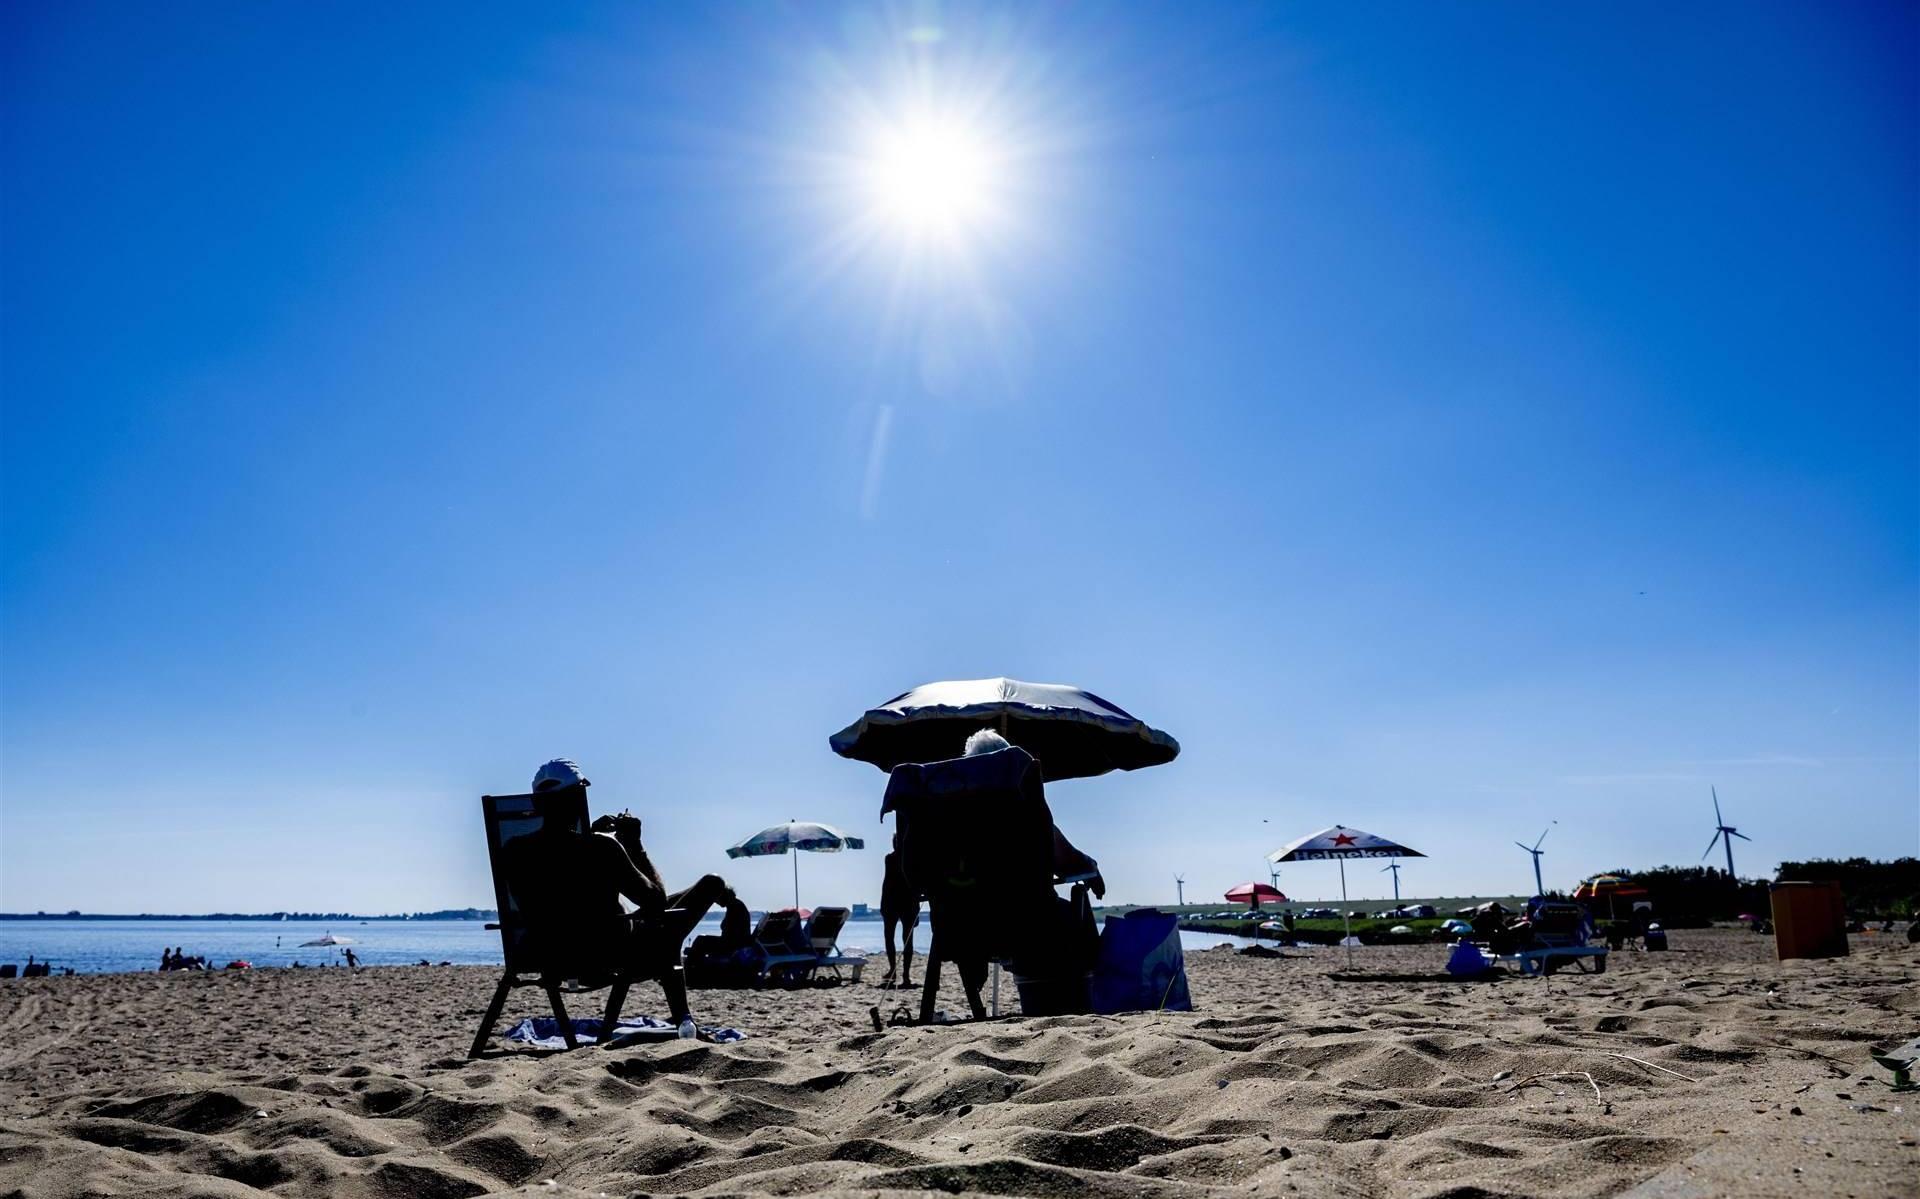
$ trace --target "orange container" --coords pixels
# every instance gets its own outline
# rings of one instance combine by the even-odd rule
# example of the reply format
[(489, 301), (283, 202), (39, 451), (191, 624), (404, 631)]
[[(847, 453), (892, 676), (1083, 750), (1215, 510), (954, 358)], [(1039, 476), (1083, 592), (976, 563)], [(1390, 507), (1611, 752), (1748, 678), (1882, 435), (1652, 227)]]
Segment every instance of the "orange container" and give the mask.
[(1849, 953), (1843, 896), (1838, 882), (1778, 882), (1770, 885), (1772, 918), (1775, 931), (1777, 955), (1780, 960), (1845, 956)]

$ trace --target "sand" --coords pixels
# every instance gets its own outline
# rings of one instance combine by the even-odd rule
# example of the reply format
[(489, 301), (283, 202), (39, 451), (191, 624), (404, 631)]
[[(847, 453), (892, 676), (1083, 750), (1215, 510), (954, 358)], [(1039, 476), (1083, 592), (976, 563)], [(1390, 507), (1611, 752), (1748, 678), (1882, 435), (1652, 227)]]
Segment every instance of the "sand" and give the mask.
[[(1115, 1197), (1244, 1193), (1294, 1196), (1909, 1195), (1920, 1193), (1920, 1094), (1893, 1095), (1865, 1050), (1920, 1034), (1919, 952), (1889, 937), (1857, 937), (1849, 959), (1776, 964), (1768, 939), (1733, 930), (1676, 933), (1671, 954), (1617, 954), (1607, 974), (1464, 984), (1430, 980), (1443, 949), (1367, 949), (1358, 955), (1369, 980), (1334, 978), (1341, 957), (1327, 950), (1263, 961), (1220, 950), (1188, 955), (1196, 1013), (1040, 1018), (874, 1033), (867, 1009), (906, 998), (868, 983), (794, 993), (696, 992), (699, 1012), (750, 1032), (747, 1042), (463, 1056), (495, 974), (483, 968), (410, 968), (62, 978), (0, 982), (0, 1195), (37, 1196), (449, 1196), (964, 1192)], [(522, 990), (509, 1013), (539, 1014), (540, 994)], [(629, 1002), (638, 1015), (660, 1000), (650, 988)]]

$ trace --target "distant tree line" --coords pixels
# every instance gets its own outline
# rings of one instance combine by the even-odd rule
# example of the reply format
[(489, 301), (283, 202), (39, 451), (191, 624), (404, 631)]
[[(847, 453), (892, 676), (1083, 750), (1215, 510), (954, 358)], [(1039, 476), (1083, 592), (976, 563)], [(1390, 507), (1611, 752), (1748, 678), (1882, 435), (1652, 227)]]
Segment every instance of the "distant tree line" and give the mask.
[(1781, 863), (1778, 881), (1834, 881), (1840, 884), (1850, 912), (1861, 917), (1882, 916), (1913, 918), (1920, 915), (1920, 858), (1906, 857), (1878, 863), (1862, 856), (1843, 860), (1827, 859)]
[[(1609, 872), (1630, 878), (1649, 893), (1643, 898), (1653, 903), (1654, 918), (1667, 927), (1699, 927), (1711, 922), (1733, 920), (1744, 914), (1771, 919), (1771, 900), (1768, 880), (1737, 879), (1716, 868), (1700, 866), (1664, 866), (1640, 870), (1621, 869)], [(1832, 881), (1840, 884), (1849, 914), (1862, 919), (1890, 917), (1912, 918), (1920, 914), (1920, 859), (1909, 857), (1880, 862), (1858, 857), (1844, 860), (1824, 859), (1781, 863), (1775, 881)], [(1616, 904), (1622, 919), (1629, 915), (1634, 899), (1622, 898)]]

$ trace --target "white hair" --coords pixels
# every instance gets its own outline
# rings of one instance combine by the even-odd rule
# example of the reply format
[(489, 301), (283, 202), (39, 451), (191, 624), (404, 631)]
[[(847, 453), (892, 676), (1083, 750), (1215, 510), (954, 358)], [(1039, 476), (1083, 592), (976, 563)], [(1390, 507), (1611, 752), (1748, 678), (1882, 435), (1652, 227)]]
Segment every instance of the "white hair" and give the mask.
[(971, 735), (965, 744), (963, 756), (968, 757), (977, 756), (1012, 748), (1010, 742), (998, 732), (990, 728), (982, 728)]

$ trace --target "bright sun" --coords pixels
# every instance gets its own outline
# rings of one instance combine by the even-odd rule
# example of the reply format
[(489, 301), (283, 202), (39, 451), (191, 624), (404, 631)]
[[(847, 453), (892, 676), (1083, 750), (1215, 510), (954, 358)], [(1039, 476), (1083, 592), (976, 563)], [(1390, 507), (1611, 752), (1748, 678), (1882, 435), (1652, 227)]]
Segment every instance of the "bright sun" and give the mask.
[(889, 222), (913, 234), (958, 235), (985, 222), (992, 215), (997, 181), (995, 157), (982, 137), (962, 123), (923, 116), (882, 132), (876, 139), (865, 169), (873, 207)]

